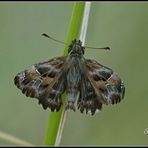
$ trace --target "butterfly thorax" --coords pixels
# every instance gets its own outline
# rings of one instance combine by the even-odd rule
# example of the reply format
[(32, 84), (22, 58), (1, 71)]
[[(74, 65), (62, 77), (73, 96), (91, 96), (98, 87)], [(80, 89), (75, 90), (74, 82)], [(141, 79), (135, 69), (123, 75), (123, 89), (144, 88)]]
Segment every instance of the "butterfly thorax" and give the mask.
[(71, 55), (68, 57), (67, 64), (68, 65), (67, 68), (67, 80), (74, 85), (76, 84), (74, 83), (77, 83), (76, 86), (79, 86), (77, 85), (81, 79), (81, 75), (83, 71), (84, 67), (84, 57), (81, 55), (80, 55), (75, 54)]

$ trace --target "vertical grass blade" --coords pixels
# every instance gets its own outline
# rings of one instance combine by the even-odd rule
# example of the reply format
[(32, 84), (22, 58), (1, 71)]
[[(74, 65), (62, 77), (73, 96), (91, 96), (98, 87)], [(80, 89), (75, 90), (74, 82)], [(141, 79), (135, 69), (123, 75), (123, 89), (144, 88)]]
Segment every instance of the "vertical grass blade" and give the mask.
[[(60, 131), (63, 126), (63, 124), (60, 124), (65, 120), (63, 120), (65, 117), (65, 101), (66, 95), (64, 94), (62, 98), (63, 102), (63, 106), (61, 108), (59, 112), (50, 112), (48, 122), (48, 126), (46, 132), (45, 138), (44, 141), (44, 145), (48, 146), (52, 146), (59, 145), (61, 137), (62, 131)], [(67, 55), (68, 53), (68, 46), (71, 42), (73, 39), (77, 39), (78, 37), (81, 26), (81, 23), (83, 15), (84, 5), (86, 3), (82, 2), (76, 2), (75, 1), (74, 6), (72, 13), (71, 20), (69, 25), (68, 34), (67, 32), (66, 46), (64, 50), (64, 55)], [(56, 145), (55, 143), (56, 141)], [(59, 131), (61, 132), (58, 132)]]
[(85, 41), (87, 30), (89, 17), (91, 5), (91, 2), (87, 2), (86, 1), (85, 6), (83, 17), (81, 28), (81, 29), (80, 33), (79, 38), (82, 42), (82, 46), (84, 46), (85, 42)]

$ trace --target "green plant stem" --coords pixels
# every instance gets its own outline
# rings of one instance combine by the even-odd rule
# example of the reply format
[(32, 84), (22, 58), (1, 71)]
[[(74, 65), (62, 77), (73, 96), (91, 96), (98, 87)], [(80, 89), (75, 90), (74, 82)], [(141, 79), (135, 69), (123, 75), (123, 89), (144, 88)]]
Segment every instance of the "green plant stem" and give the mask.
[(64, 50), (64, 55), (67, 55), (68, 53), (68, 45), (70, 45), (72, 40), (76, 39), (78, 38), (81, 27), (81, 24), (83, 15), (84, 7), (85, 3), (83, 2), (76, 2), (74, 5), (74, 6), (71, 19), (67, 35), (67, 37), (66, 41), (67, 45)]
[[(64, 118), (64, 114), (62, 117), (62, 115), (65, 110), (66, 95), (65, 93), (62, 97), (63, 104), (59, 112), (50, 112), (48, 122), (48, 126), (46, 132), (44, 143), (44, 145), (49, 146), (54, 146), (57, 138), (58, 138), (57, 135), (59, 128), (60, 122), (64, 120), (61, 119)], [(66, 56), (68, 53), (68, 46), (71, 42), (73, 39), (77, 39), (78, 37), (81, 26), (82, 16), (83, 18), (84, 4), (86, 3), (82, 2), (75, 2), (74, 7), (72, 13), (71, 20), (69, 26), (69, 27), (67, 35), (66, 43), (67, 43), (64, 50), (64, 55)]]

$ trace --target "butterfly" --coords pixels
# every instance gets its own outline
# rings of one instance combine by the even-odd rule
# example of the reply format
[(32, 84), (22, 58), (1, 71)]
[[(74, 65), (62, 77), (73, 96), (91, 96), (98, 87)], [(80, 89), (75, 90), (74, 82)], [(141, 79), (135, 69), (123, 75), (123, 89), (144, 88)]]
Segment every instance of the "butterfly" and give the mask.
[(70, 109), (74, 111), (76, 110), (75, 105), (77, 101), (77, 108), (81, 113), (85, 112), (94, 115), (96, 111), (101, 110), (103, 105), (115, 104), (121, 101), (124, 97), (125, 91), (125, 87), (123, 82), (117, 74), (111, 69), (98, 63), (97, 61), (90, 59), (85, 59), (84, 54), (85, 48), (80, 40), (73, 40), (68, 49), (68, 56), (64, 56), (56, 57), (46, 61), (33, 65), (27, 69), (19, 73), (15, 76), (14, 81), (15, 85), (28, 97), (37, 98), (40, 105), (41, 104), (44, 109), (50, 108), (52, 112), (55, 111), (59, 111), (63, 103), (61, 98), (63, 93), (66, 92), (66, 103), (65, 110)]

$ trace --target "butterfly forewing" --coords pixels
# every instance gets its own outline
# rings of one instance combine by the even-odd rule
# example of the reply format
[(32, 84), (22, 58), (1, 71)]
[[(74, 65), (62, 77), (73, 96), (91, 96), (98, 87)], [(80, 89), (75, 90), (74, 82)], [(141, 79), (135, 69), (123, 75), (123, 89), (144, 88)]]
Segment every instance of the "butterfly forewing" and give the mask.
[(64, 86), (63, 75), (63, 70), (66, 57), (57, 57), (45, 62), (35, 64), (26, 70), (17, 74), (17, 75), (15, 78), (15, 83), (18, 88), (27, 96), (30, 97), (37, 98), (42, 105), (45, 110), (48, 106), (49, 107), (54, 111), (56, 108), (57, 112), (59, 110), (62, 103), (60, 97), (61, 99), (61, 94), (63, 93), (65, 85)]
[(107, 67), (100, 64), (94, 60), (86, 60), (86, 64), (88, 69), (87, 74), (87, 76), (90, 82), (93, 87), (98, 98), (102, 104), (114, 104), (120, 102), (122, 98), (123, 100), (125, 89), (124, 85), (122, 81), (116, 73), (111, 69)]

